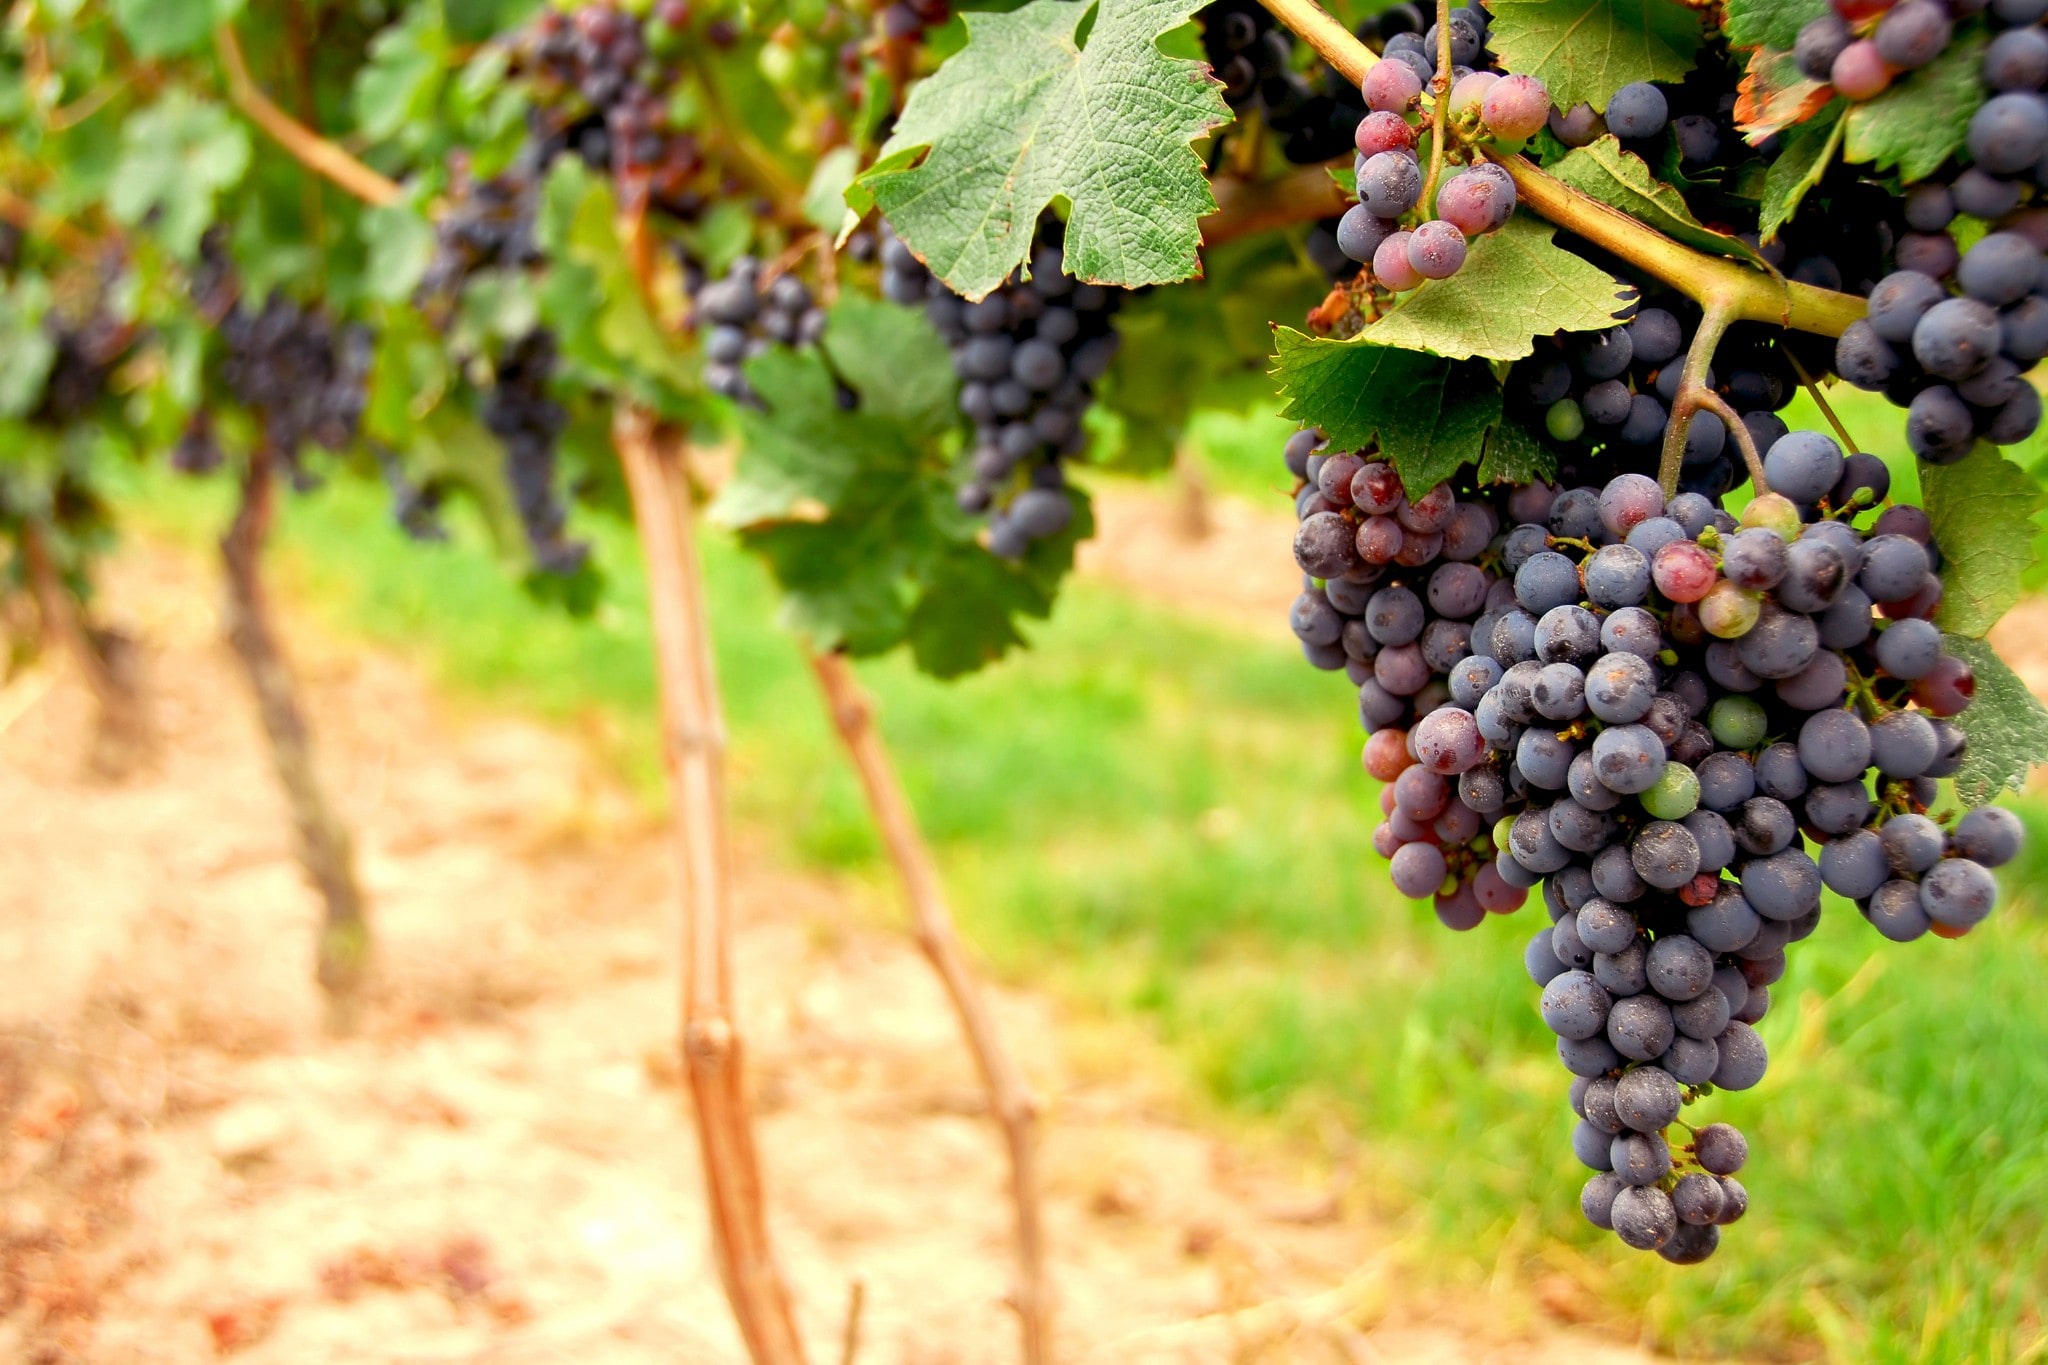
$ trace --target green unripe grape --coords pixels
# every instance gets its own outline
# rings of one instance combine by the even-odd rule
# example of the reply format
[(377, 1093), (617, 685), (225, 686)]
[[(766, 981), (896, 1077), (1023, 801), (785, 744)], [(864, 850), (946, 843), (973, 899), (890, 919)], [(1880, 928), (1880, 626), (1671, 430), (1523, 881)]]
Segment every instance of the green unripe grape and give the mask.
[(1798, 506), (1780, 494), (1768, 493), (1754, 499), (1744, 510), (1739, 519), (1739, 526), (1744, 529), (1759, 527), (1771, 530), (1788, 542), (1797, 538), (1803, 525)]
[(1717, 742), (1728, 749), (1747, 750), (1761, 742), (1766, 732), (1767, 717), (1762, 705), (1752, 698), (1744, 695), (1729, 695), (1718, 699), (1709, 710), (1708, 727)]
[(1509, 836), (1515, 821), (1515, 816), (1510, 815), (1503, 817), (1497, 821), (1492, 833), (1492, 841), (1496, 849), (1504, 849), (1509, 847)]
[(1663, 772), (1652, 786), (1640, 796), (1640, 801), (1645, 811), (1657, 820), (1677, 821), (1692, 813), (1698, 806), (1700, 785), (1694, 770), (1682, 763), (1674, 760), (1667, 762)]
[(1696, 609), (1701, 625), (1709, 634), (1721, 639), (1735, 639), (1746, 635), (1759, 620), (1762, 595), (1755, 591), (1742, 588), (1730, 580), (1720, 579), (1697, 604)]
[(1545, 417), (1546, 429), (1553, 439), (1568, 441), (1578, 439), (1585, 430), (1585, 420), (1580, 406), (1574, 399), (1566, 398), (1558, 401), (1547, 410)]

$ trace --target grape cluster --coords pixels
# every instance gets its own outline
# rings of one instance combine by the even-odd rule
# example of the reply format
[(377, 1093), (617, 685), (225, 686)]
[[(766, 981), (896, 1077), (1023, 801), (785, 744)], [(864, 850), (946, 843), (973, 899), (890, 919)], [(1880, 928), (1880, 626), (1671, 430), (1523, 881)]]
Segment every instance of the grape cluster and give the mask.
[(498, 176), (478, 181), (458, 172), (447, 208), (435, 221), (435, 252), (415, 291), (415, 300), (425, 307), (446, 313), (472, 275), (488, 269), (526, 269), (540, 264), (544, 258), (534, 234), (542, 183), (546, 169), (546, 142), (529, 142), (514, 166)]
[(588, 163), (611, 174), (627, 206), (650, 204), (683, 218), (694, 217), (702, 202), (695, 184), (706, 168), (704, 150), (693, 132), (674, 127), (669, 116), (672, 65), (659, 59), (680, 50), (687, 42), (692, 15), (686, 0), (662, 0), (645, 20), (618, 4), (589, 2), (571, 11), (545, 10), (534, 20), (526, 42), (532, 65), (555, 92), (588, 112), (563, 134), (562, 141)]
[(442, 490), (437, 484), (421, 485), (413, 479), (396, 453), (382, 444), (376, 444), (373, 451), (392, 501), (392, 514), (395, 521), (410, 539), (423, 543), (436, 543), (448, 540), (448, 531), (441, 519)]
[(497, 362), (495, 380), (485, 394), (479, 416), (505, 449), (507, 475), (536, 566), (543, 573), (561, 576), (574, 575), (588, 559), (588, 544), (566, 537), (567, 509), (557, 487), (557, 444), (568, 414), (549, 394), (548, 386), (557, 362), (557, 348), (553, 333), (540, 327), (512, 342)]
[(1432, 895), (1446, 925), (1467, 930), (1539, 886), (1552, 923), (1530, 940), (1524, 959), (1572, 1082), (1575, 1152), (1594, 1172), (1581, 1197), (1589, 1221), (1679, 1264), (1704, 1260), (1748, 1204), (1738, 1180), (1747, 1141), (1726, 1123), (1690, 1128), (1678, 1115), (1715, 1089), (1745, 1089), (1761, 1081), (1769, 1058), (1754, 1025), (1765, 1016), (1789, 946), (1815, 931), (1823, 886), (1853, 901), (1886, 939), (1964, 935), (1987, 916), (1998, 896), (1991, 870), (2017, 855), (2021, 827), (2010, 813), (1990, 807), (1938, 819), (1939, 780), (1958, 771), (1974, 678), (1930, 620), (1942, 601), (1939, 559), (1924, 512), (1888, 501), (1886, 466), (1808, 430), (1777, 436), (1763, 460), (1769, 491), (1734, 518), (1698, 491), (1666, 499), (1654, 479), (1624, 472), (1595, 487), (1442, 485), (1409, 503), (1393, 470), (1367, 452), (1332, 453), (1308, 430), (1286, 452), (1299, 483), (1295, 560), (1310, 578), (1291, 619), (1312, 664), (1347, 671), (1359, 690), (1368, 772), (1387, 783), (1375, 843), (1404, 895)]
[[(1554, 442), (1568, 468), (1623, 468), (1654, 464), (1667, 434), (1699, 317), (1697, 308), (1677, 298), (1651, 294), (1655, 302), (1640, 301), (1629, 321), (1605, 331), (1538, 338), (1533, 355), (1513, 364), (1504, 395), (1508, 410), (1531, 431), (1541, 430)], [(1783, 335), (1762, 327), (1742, 324), (1726, 333), (1702, 379), (1706, 388), (1725, 398), (1758, 448), (1766, 449), (1787, 430), (1777, 414), (1795, 395), (1798, 381)], [(1696, 411), (1687, 428), (1679, 488), (1717, 498), (1742, 480), (1736, 436), (1715, 411)]]
[(1063, 462), (1086, 449), (1085, 415), (1094, 401), (1094, 385), (1107, 373), (1120, 345), (1114, 324), (1122, 292), (1075, 280), (1064, 272), (1062, 253), (1050, 223), (1042, 225), (1027, 278), (1020, 272), (977, 303), (962, 300), (928, 270), (899, 238), (887, 235), (880, 244), (883, 295), (903, 305), (923, 301), (930, 318), (951, 347), (954, 369), (962, 380), (958, 405), (973, 434), (957, 499), (963, 512), (990, 516), (989, 550), (1006, 559), (1022, 558), (1032, 543), (1059, 535), (1075, 516)]
[(174, 447), (170, 458), (172, 466), (179, 473), (194, 476), (206, 475), (221, 467), (225, 458), (215, 431), (211, 414), (204, 408), (192, 414)]
[(1315, 164), (1343, 155), (1362, 110), (1357, 91), (1326, 65), (1319, 63), (1313, 76), (1294, 69), (1295, 37), (1254, 0), (1218, 0), (1199, 11), (1205, 55), (1224, 87), (1223, 95), (1240, 120), (1253, 116), (1280, 136), (1282, 154), (1293, 164)]
[[(1468, 239), (1505, 227), (1516, 207), (1517, 189), (1506, 169), (1475, 157), (1437, 184), (1433, 206), (1420, 205), (1427, 181), (1417, 152), (1422, 96), (1434, 71), (1435, 28), (1426, 35), (1402, 34), (1387, 43), (1388, 58), (1370, 68), (1360, 84), (1369, 111), (1354, 128), (1356, 186), (1359, 200), (1339, 221), (1336, 243), (1346, 256), (1368, 266), (1374, 283), (1397, 294), (1456, 273), (1465, 262)], [(1517, 145), (1543, 127), (1550, 107), (1546, 86), (1535, 78), (1467, 68), (1484, 57), (1485, 20), (1482, 10), (1452, 11), (1452, 53), (1458, 67), (1447, 97), (1453, 126), (1467, 137), (1479, 130), (1502, 143)], [(1411, 230), (1402, 224), (1412, 215), (1422, 217)]]
[(300, 458), (309, 442), (334, 453), (354, 442), (363, 412), (374, 341), (367, 327), (337, 325), (322, 309), (306, 306), (275, 291), (255, 310), (243, 299), (223, 319), (218, 330), (226, 348), (221, 373), (231, 395), (259, 417), (264, 437), (300, 488), (312, 482)]
[(823, 334), (828, 318), (803, 280), (787, 272), (764, 284), (760, 262), (750, 255), (736, 259), (722, 278), (702, 284), (693, 294), (693, 312), (706, 352), (705, 383), (713, 392), (742, 403), (759, 402), (742, 372), (743, 362), (772, 345), (798, 346), (815, 344)]

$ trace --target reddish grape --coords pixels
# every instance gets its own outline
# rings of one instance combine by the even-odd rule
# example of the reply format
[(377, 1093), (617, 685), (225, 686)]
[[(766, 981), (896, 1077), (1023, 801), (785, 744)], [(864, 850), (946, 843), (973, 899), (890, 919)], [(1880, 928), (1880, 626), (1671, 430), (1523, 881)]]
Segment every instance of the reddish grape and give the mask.
[[(1451, 800), (1451, 787), (1444, 777), (1426, 766), (1418, 765), (1404, 770), (1394, 782), (1392, 789), (1396, 806), (1412, 818), (1421, 821), (1434, 821), (1444, 810)], [(1410, 731), (1410, 746), (1415, 749), (1420, 743), (1416, 732)]]
[(1440, 849), (1431, 843), (1408, 843), (1390, 859), (1389, 870), (1394, 885), (1403, 895), (1418, 898), (1434, 894), (1448, 876), (1448, 865)]
[(1653, 559), (1652, 576), (1658, 591), (1675, 603), (1697, 603), (1710, 592), (1719, 576), (1713, 554), (1693, 541), (1674, 541), (1661, 548)]
[(1455, 274), (1464, 262), (1467, 251), (1465, 235), (1451, 223), (1439, 219), (1426, 222), (1416, 228), (1405, 245), (1408, 262), (1419, 279), (1443, 279)]
[[(1406, 731), (1396, 729), (1383, 729), (1370, 736), (1364, 747), (1363, 760), (1364, 766), (1369, 775), (1380, 782), (1391, 782), (1416, 761), (1408, 751)], [(1395, 800), (1390, 787), (1383, 795), (1384, 809), (1390, 814)]]
[(1482, 121), (1495, 137), (1510, 141), (1519, 141), (1533, 136), (1544, 128), (1550, 111), (1550, 96), (1543, 82), (1529, 75), (1513, 74), (1505, 77), (1486, 91), (1481, 107)]
[(1370, 113), (1358, 124), (1355, 134), (1355, 145), (1360, 154), (1367, 156), (1390, 151), (1409, 152), (1415, 147), (1416, 132), (1399, 114), (1383, 111)]
[(1517, 193), (1512, 179), (1505, 170), (1491, 163), (1482, 163), (1445, 181), (1438, 193), (1435, 207), (1439, 216), (1469, 236), (1481, 235), (1502, 228), (1512, 216), (1517, 202)]
[(1402, 549), (1395, 555), (1395, 562), (1405, 567), (1422, 567), (1440, 557), (1444, 536), (1438, 532), (1426, 533), (1405, 533)]
[(1432, 828), (1442, 845), (1455, 847), (1467, 843), (1478, 834), (1481, 824), (1481, 817), (1461, 801), (1453, 801), (1433, 823)]
[(1421, 77), (1403, 61), (1380, 61), (1369, 70), (1361, 82), (1361, 92), (1369, 109), (1378, 112), (1400, 113), (1417, 107), (1422, 88)]
[(1941, 603), (1944, 593), (1942, 581), (1938, 575), (1930, 572), (1924, 576), (1920, 590), (1908, 598), (1879, 605), (1885, 618), (1893, 620), (1912, 619), (1931, 619)]
[(1340, 453), (1325, 458), (1317, 473), (1317, 485), (1323, 497), (1340, 508), (1350, 503), (1353, 478), (1365, 463), (1354, 454)]
[(1455, 707), (1443, 707), (1421, 718), (1413, 730), (1414, 743), (1421, 765), (1433, 774), (1454, 775), (1467, 771), (1483, 760), (1487, 746), (1471, 713)]
[(1382, 858), (1390, 859), (1403, 845), (1389, 822), (1383, 821), (1375, 827), (1372, 837), (1374, 851)]
[(1493, 865), (1489, 863), (1481, 868), (1473, 882), (1473, 890), (1480, 904), (1490, 913), (1501, 914), (1513, 913), (1525, 903), (1527, 895), (1525, 890), (1511, 886), (1501, 878)]
[(1436, 914), (1442, 924), (1453, 931), (1464, 932), (1474, 928), (1485, 919), (1485, 908), (1479, 903), (1473, 884), (1464, 883), (1448, 896), (1439, 894), (1435, 903)]
[(1415, 288), (1425, 278), (1410, 261), (1408, 248), (1414, 234), (1405, 230), (1390, 234), (1374, 253), (1372, 272), (1375, 279), (1389, 289), (1400, 292)]
[(1373, 515), (1390, 515), (1398, 511), (1403, 501), (1403, 487), (1399, 474), (1388, 464), (1376, 461), (1367, 464), (1354, 476), (1351, 488), (1351, 500), (1360, 510)]
[(1929, 928), (1934, 935), (1941, 938), (1951, 940), (1960, 939), (1969, 933), (1974, 926), (1954, 926), (1943, 924), (1939, 922), (1930, 921)]
[(1856, 25), (1882, 14), (1890, 8), (1896, 0), (1832, 0), (1834, 10), (1847, 24)]
[(1448, 526), (1457, 509), (1455, 494), (1450, 485), (1446, 483), (1437, 485), (1419, 499), (1398, 510), (1396, 515), (1404, 529), (1424, 534), (1438, 532)]
[(1884, 61), (1874, 41), (1863, 39), (1849, 44), (1836, 58), (1831, 70), (1831, 82), (1844, 97), (1857, 101), (1871, 99), (1889, 86), (1894, 71)]
[(1968, 708), (1974, 696), (1975, 686), (1974, 672), (1966, 662), (1956, 656), (1944, 654), (1932, 670), (1913, 684), (1912, 695), (1917, 706), (1934, 716), (1944, 718), (1953, 717)]

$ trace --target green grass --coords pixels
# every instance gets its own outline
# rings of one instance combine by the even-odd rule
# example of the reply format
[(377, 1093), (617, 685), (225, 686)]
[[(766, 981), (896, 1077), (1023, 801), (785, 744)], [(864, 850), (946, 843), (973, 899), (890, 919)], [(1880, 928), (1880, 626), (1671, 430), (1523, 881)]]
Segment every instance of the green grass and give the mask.
[[(1540, 908), (1455, 936), (1392, 891), (1369, 843), (1378, 795), (1359, 771), (1353, 702), (1342, 680), (1308, 670), (1283, 635), (1253, 640), (1075, 584), (1027, 657), (953, 686), (933, 684), (894, 660), (862, 667), (970, 933), (1003, 973), (1148, 1022), (1217, 1103), (1257, 1121), (1302, 1125), (1335, 1114), (1366, 1143), (1369, 1195), (1417, 1231), (1417, 1275), (1487, 1286), (1559, 1271), (1611, 1306), (1615, 1330), (1697, 1355), (1736, 1350), (1861, 1361), (2010, 1361), (2044, 1349), (2039, 1305), (2048, 1301), (2048, 1023), (2048, 925), (2034, 906), (2009, 906), (1966, 942), (1888, 946), (1839, 903), (1793, 961), (1763, 1028), (1774, 1055), (1763, 1086), (1710, 1104), (1752, 1136), (1751, 1213), (1708, 1267), (1678, 1271), (1581, 1225), (1565, 1088), (1519, 963)], [(452, 546), (408, 546), (389, 526), (377, 491), (340, 484), (289, 507), (276, 562), (296, 601), (330, 626), (416, 656), (454, 693), (606, 733), (621, 769), (654, 800), (660, 791), (643, 587), (630, 538), (616, 527), (590, 527), (615, 588), (596, 618), (578, 623), (530, 603), (466, 525)], [(706, 537), (707, 574), (732, 737), (732, 800), (748, 844), (793, 865), (882, 879), (876, 846), (794, 645), (774, 624), (773, 587), (725, 538)], [(139, 522), (197, 541), (225, 516), (222, 492), (150, 478), (127, 499)], [(1274, 448), (1247, 418), (1242, 443)], [(2014, 881), (2048, 876), (2048, 853)]]

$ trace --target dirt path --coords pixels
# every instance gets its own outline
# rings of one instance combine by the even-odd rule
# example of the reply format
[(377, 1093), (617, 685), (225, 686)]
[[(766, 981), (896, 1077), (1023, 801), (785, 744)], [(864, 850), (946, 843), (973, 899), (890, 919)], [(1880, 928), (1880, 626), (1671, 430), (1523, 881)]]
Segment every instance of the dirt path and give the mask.
[[(357, 829), (383, 953), (383, 989), (368, 1036), (338, 1044), (319, 1035), (309, 965), (314, 917), (240, 683), (217, 636), (212, 575), (179, 555), (138, 550), (116, 564), (106, 596), (143, 640), (163, 754), (152, 771), (110, 786), (84, 772), (90, 703), (71, 679), (35, 674), (0, 693), (0, 1360), (32, 1361), (485, 1362), (734, 1362), (741, 1359), (709, 1261), (688, 1125), (669, 1050), (677, 1015), (667, 853), (647, 819), (572, 740), (518, 721), (451, 714), (403, 664), (292, 630), (330, 780)], [(1419, 1301), (1403, 1283), (1401, 1234), (1354, 1211), (1360, 1200), (1301, 1153), (1250, 1150), (1194, 1127), (1143, 1041), (1062, 1017), (1045, 997), (1009, 992), (1000, 1007), (1049, 1103), (1051, 1212), (1067, 1361), (1637, 1362), (1647, 1358), (1555, 1325), (1525, 1293)], [(884, 1365), (1013, 1360), (999, 1153), (939, 992), (874, 891), (778, 873), (741, 848), (739, 967), (776, 1227), (818, 1360), (832, 1357), (853, 1282), (865, 1284), (864, 1360)], [(1568, 1288), (1534, 1287), (1557, 1310)]]

